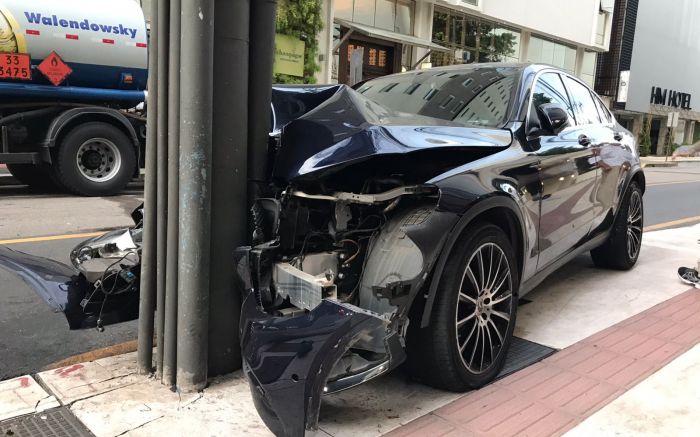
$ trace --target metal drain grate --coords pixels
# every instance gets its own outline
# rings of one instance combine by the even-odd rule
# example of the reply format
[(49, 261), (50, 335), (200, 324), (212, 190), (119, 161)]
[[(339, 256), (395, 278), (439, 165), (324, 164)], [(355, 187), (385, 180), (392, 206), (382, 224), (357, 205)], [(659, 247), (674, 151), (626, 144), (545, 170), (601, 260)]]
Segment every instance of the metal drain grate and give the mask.
[(5, 437), (9, 436), (18, 437), (91, 437), (94, 435), (72, 414), (68, 407), (62, 407), (30, 415), (27, 415), (1, 422), (0, 423), (0, 436)]
[(504, 367), (498, 376), (499, 379), (542, 360), (557, 351), (555, 349), (517, 337), (513, 337), (510, 346)]

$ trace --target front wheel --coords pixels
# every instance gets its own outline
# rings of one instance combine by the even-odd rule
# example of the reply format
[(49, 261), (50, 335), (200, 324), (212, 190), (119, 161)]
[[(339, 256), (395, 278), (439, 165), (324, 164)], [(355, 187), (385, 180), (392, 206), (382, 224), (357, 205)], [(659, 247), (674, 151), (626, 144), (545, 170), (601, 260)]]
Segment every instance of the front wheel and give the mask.
[(454, 391), (462, 391), (483, 386), (494, 379), (503, 367), (515, 324), (519, 283), (514, 249), (502, 229), (496, 226), (484, 223), (469, 228), (456, 244), (444, 271), (431, 315), (430, 326), (418, 334), (419, 342), (416, 352), (420, 363), (420, 376), (428, 383), (438, 388)]
[(133, 144), (123, 132), (114, 126), (106, 123), (98, 122), (91, 122), (79, 126), (71, 130), (63, 139), (54, 153), (54, 170), (57, 181), (67, 190), (76, 194), (87, 196), (107, 196), (116, 194), (124, 188), (133, 177), (136, 167), (136, 154)]
[(630, 270), (636, 263), (640, 252), (643, 233), (643, 209), (642, 190), (636, 182), (631, 182), (616, 217), (608, 239), (603, 245), (591, 251), (591, 256), (595, 266), (620, 270)]

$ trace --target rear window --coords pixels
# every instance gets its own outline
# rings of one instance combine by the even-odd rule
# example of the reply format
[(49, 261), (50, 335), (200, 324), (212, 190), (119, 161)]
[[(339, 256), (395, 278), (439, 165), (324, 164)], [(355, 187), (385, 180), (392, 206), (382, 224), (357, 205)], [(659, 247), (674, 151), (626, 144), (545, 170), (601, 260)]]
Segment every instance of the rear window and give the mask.
[(460, 70), (442, 71), (423, 70), (418, 72), (382, 77), (367, 82), (358, 89), (359, 93), (385, 107), (395, 111), (432, 117), (457, 122), (465, 125), (489, 127), (501, 127), (506, 123), (514, 86), (520, 70), (514, 67), (485, 67), (466, 67)]

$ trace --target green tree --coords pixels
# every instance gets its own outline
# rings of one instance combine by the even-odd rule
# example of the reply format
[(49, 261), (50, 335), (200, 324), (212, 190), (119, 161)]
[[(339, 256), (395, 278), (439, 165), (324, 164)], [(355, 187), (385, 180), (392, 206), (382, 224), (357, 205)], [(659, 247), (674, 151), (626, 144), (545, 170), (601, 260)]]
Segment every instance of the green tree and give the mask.
[(639, 152), (640, 156), (647, 156), (651, 151), (651, 138), (650, 134), (651, 128), (651, 121), (649, 117), (645, 117), (643, 123), (642, 130), (640, 134), (639, 145)]
[(321, 69), (317, 63), (318, 45), (316, 37), (323, 27), (321, 12), (321, 0), (279, 0), (277, 13), (276, 28), (277, 33), (293, 36), (305, 41), (305, 61), (303, 78), (280, 74), (275, 74), (273, 79), (275, 83), (315, 83), (315, 73)]

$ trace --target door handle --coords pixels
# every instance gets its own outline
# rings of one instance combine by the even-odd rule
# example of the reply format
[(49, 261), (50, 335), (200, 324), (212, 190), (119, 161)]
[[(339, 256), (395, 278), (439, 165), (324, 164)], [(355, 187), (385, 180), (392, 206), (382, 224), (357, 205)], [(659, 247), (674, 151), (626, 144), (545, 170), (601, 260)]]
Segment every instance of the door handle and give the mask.
[(622, 141), (623, 139), (623, 134), (620, 132), (615, 132), (613, 136), (613, 138), (617, 141)]
[(578, 143), (583, 146), (589, 146), (592, 142), (592, 140), (587, 136), (583, 134), (580, 134), (578, 138)]

